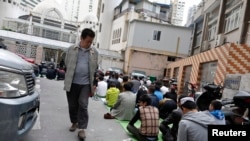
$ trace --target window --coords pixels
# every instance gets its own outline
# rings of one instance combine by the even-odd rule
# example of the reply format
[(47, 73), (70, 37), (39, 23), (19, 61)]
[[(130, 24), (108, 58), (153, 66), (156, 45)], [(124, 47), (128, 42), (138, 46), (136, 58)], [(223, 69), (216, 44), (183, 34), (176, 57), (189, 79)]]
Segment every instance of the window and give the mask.
[(171, 77), (176, 79), (178, 76), (179, 71), (179, 67), (175, 67), (177, 68), (174, 68), (173, 77)]
[(196, 46), (194, 47), (200, 46), (201, 38), (201, 32), (197, 34), (196, 33), (196, 38), (194, 46)]
[(216, 23), (215, 23), (211, 25), (210, 24), (208, 31), (208, 40), (213, 40), (215, 36), (216, 28)]
[(69, 42), (70, 36), (69, 34), (65, 33), (63, 33), (62, 36), (62, 41)]
[(59, 40), (59, 32), (55, 31), (54, 31), (43, 29), (43, 37), (56, 40)]
[(161, 31), (157, 31), (155, 30), (153, 34), (153, 40), (155, 40), (160, 41)]
[(156, 12), (156, 7), (157, 6), (153, 5), (152, 10), (154, 12)]
[(104, 4), (102, 4), (102, 14), (104, 11)]
[(227, 14), (226, 13), (225, 24), (225, 32), (228, 32), (233, 30), (239, 27), (239, 22), (240, 18), (239, 18), (241, 7), (242, 6), (240, 6), (236, 8), (231, 11)]
[(112, 44), (116, 44), (120, 43), (121, 33), (121, 28), (119, 28), (113, 31), (112, 40)]
[(168, 61), (173, 61), (174, 62), (176, 58), (177, 57), (169, 56), (168, 57)]
[(209, 62), (200, 64), (201, 66), (201, 78), (200, 78), (201, 80), (199, 81), (204, 82), (200, 84), (200, 88), (202, 88), (202, 84), (205, 83), (213, 83), (214, 81), (214, 80), (216, 73), (217, 66), (217, 62)]
[(101, 32), (102, 28), (102, 23), (100, 23), (99, 26), (99, 32)]

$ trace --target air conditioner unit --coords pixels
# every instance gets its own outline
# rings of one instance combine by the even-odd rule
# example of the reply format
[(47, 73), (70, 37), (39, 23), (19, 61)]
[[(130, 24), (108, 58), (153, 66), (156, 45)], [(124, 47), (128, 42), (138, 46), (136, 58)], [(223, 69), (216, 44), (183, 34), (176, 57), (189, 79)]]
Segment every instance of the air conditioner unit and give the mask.
[(224, 40), (225, 38), (224, 34), (218, 34), (216, 38), (216, 43), (215, 44), (216, 46), (220, 46), (220, 45), (224, 44)]
[(205, 51), (209, 49), (209, 42), (207, 41), (203, 41), (202, 44), (202, 51)]

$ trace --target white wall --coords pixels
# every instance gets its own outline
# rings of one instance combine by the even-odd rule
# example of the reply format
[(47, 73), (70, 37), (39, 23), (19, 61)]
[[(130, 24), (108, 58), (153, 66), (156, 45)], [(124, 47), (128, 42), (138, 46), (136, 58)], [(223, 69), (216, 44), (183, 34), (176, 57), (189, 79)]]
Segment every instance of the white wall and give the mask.
[[(95, 13), (93, 14), (97, 15), (98, 1), (100, 0), (92, 0), (92, 11), (88, 11), (90, 10), (89, 5), (91, 4), (90, 1), (91, 0), (64, 0), (62, 3), (62, 4), (65, 8), (63, 9), (65, 9), (67, 14), (69, 18), (69, 20), (76, 21), (76, 20), (81, 21), (83, 21), (86, 14), (90, 12)], [(78, 19), (76, 18), (78, 15)], [(80, 11), (77, 11), (78, 10)]]
[(97, 43), (99, 43), (99, 48), (105, 49), (109, 49), (111, 37), (112, 26), (114, 13), (114, 8), (120, 4), (121, 0), (103, 0), (104, 6), (104, 11), (102, 14), (102, 8), (101, 11), (100, 18), (99, 20), (102, 25), (101, 24), (102, 28), (100, 33), (99, 31), (98, 33)]
[[(117, 19), (113, 22), (113, 25), (111, 31), (110, 46), (110, 48), (109, 49), (117, 51), (121, 51), (120, 50), (125, 48), (126, 42), (123, 44), (123, 39), (125, 39), (127, 38), (123, 36), (127, 36), (127, 31), (124, 30), (126, 30), (128, 25), (126, 23), (127, 16), (125, 15), (123, 16), (122, 16)], [(119, 29), (119, 28), (123, 29), (121, 31), (120, 43), (114, 44), (112, 44), (113, 31), (117, 29)]]
[(19, 5), (14, 5), (7, 2), (9, 1), (4, 2), (1, 0), (0, 1), (0, 29), (2, 29), (3, 23), (3, 19), (6, 17), (14, 18), (18, 18), (19, 16), (24, 15), (29, 13), (29, 11), (24, 9), (23, 7)]
[(101, 61), (100, 59), (100, 65), (101, 69), (105, 72), (111, 67), (115, 67), (123, 69), (123, 62), (118, 60), (114, 60), (106, 57), (100, 56)]
[[(128, 47), (135, 47), (146, 48), (165, 51), (172, 52), (176, 52), (177, 46), (178, 37), (180, 37), (180, 39), (178, 53), (183, 54), (188, 54), (190, 39), (192, 30), (188, 28), (184, 27), (175, 26), (169, 25), (165, 25), (163, 24), (146, 22), (146, 21), (135, 20), (131, 22), (130, 27), (128, 43)], [(154, 30), (162, 31), (161, 32), (161, 34), (160, 41), (153, 40), (153, 34)]]

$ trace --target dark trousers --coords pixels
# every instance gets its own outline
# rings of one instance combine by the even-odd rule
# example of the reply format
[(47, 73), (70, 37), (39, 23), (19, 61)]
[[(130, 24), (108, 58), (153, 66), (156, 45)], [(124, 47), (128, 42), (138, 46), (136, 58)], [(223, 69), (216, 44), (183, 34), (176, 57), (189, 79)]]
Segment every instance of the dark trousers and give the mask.
[(136, 127), (129, 124), (127, 126), (127, 130), (133, 135), (135, 136), (138, 141), (156, 141), (159, 139), (156, 137), (151, 137), (153, 138), (149, 137), (148, 137), (141, 135), (139, 129), (136, 128)]
[(71, 92), (67, 92), (67, 98), (69, 110), (69, 114), (71, 123), (78, 123), (78, 128), (81, 129), (86, 129), (88, 124), (89, 117), (88, 112), (88, 104), (90, 89), (90, 85), (83, 85), (73, 84), (73, 82), (70, 91)]

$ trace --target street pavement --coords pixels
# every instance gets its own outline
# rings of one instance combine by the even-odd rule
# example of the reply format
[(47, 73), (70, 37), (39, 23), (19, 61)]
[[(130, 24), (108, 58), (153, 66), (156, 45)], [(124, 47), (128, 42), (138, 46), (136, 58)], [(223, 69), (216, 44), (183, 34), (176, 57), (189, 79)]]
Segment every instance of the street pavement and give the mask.
[[(21, 141), (79, 141), (77, 135), (77, 131), (73, 132), (69, 132), (69, 128), (71, 124), (69, 118), (68, 112), (68, 108), (65, 91), (63, 89), (63, 81), (51, 80), (44, 78), (37, 78), (37, 84), (36, 88), (40, 93), (40, 111), (38, 120), (33, 128)], [(89, 123), (88, 128), (86, 131), (87, 139), (86, 137), (85, 141), (122, 141), (129, 138), (129, 137), (125, 131), (117, 121), (113, 119), (109, 120), (104, 119), (103, 115), (108, 112), (105, 106), (102, 101), (97, 101), (90, 97), (89, 102)]]

